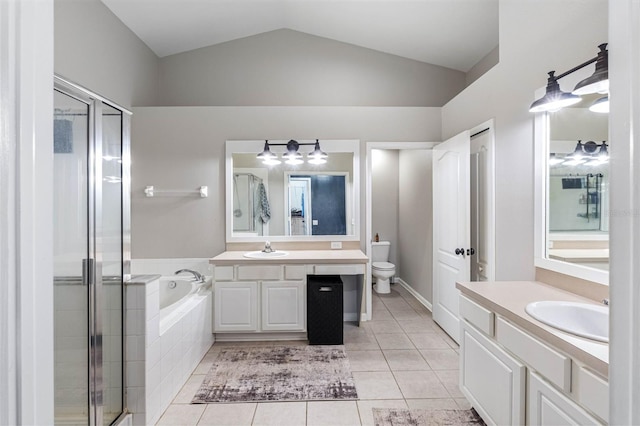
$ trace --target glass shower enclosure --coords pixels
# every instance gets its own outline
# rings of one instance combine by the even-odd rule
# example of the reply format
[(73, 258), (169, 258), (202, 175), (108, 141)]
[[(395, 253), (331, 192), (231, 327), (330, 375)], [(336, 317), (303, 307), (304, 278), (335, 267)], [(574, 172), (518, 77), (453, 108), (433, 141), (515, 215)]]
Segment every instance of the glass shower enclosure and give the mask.
[(124, 325), (124, 283), (129, 277), (130, 256), (129, 157), (130, 112), (103, 98), (56, 76), (54, 84), (54, 109), (53, 113), (54, 147), (53, 215), (54, 225), (54, 393), (55, 423), (61, 425), (109, 425), (117, 422), (126, 410), (125, 392)]

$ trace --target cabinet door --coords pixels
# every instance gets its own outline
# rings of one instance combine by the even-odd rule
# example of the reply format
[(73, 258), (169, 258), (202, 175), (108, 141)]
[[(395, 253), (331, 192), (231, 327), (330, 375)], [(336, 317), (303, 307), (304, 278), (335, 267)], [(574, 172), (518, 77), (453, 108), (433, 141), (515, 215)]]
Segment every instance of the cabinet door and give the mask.
[(237, 331), (258, 331), (258, 291), (257, 282), (215, 282), (215, 289), (214, 314), (214, 328), (216, 332)]
[(545, 381), (537, 374), (533, 372), (529, 372), (528, 383), (528, 425), (593, 425), (602, 424), (572, 401)]
[(262, 290), (261, 300), (262, 306), (262, 318), (261, 329), (264, 331), (303, 331), (306, 329), (305, 300), (306, 302), (305, 291), (306, 287), (303, 281), (298, 281), (294, 282), (261, 282)]
[(508, 425), (523, 425), (525, 418), (525, 379), (526, 371), (525, 367), (465, 321), (461, 321), (461, 331), (460, 364), (461, 362), (460, 389), (487, 424)]

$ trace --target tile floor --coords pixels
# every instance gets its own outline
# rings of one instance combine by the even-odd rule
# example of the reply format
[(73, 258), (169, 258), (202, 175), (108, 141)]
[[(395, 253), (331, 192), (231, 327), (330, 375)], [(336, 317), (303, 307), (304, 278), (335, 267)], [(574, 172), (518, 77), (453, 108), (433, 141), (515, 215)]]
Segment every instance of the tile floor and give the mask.
[[(314, 425), (373, 425), (372, 408), (446, 409), (469, 408), (469, 404), (458, 389), (458, 345), (433, 322), (430, 312), (399, 285), (393, 285), (391, 295), (378, 295), (374, 292), (372, 321), (364, 322), (361, 327), (345, 324), (344, 341), (359, 396), (358, 401), (283, 402), (191, 405), (190, 401), (209, 369), (220, 348), (239, 344), (235, 343), (215, 343), (160, 419), (157, 425)], [(252, 342), (251, 345), (275, 345), (283, 342)]]

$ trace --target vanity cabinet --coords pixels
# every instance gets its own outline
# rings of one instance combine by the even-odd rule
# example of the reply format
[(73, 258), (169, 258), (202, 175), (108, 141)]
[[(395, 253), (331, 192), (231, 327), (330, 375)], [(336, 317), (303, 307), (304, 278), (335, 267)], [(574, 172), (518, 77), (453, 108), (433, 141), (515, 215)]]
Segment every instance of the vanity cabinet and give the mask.
[(285, 259), (247, 259), (241, 251), (227, 251), (209, 260), (213, 267), (213, 290), (214, 294), (213, 329), (218, 341), (287, 340), (307, 340), (307, 276), (341, 275), (344, 283), (343, 292), (344, 306), (342, 320), (361, 322), (365, 298), (371, 292), (365, 281), (367, 257), (359, 250), (298, 250), (289, 252)]
[(293, 265), (239, 265), (237, 266), (216, 266), (214, 272), (214, 332), (304, 332), (306, 328), (306, 272), (304, 267)]
[(574, 402), (547, 382), (540, 376), (534, 372), (530, 371), (528, 375), (528, 396), (527, 401), (528, 409), (527, 424), (536, 426), (558, 425), (556, 426), (598, 425), (602, 423), (588, 413), (576, 403)]
[(233, 331), (258, 331), (258, 282), (218, 282), (215, 284), (214, 297), (214, 331), (218, 332)]
[(508, 320), (467, 297), (461, 293), (460, 300), (461, 344), (460, 351), (460, 389), (487, 424), (510, 425), (584, 425), (605, 424), (608, 417), (608, 383), (587, 369), (579, 362), (552, 347)]
[(251, 282), (235, 281), (233, 282), (216, 282), (214, 293), (214, 332), (248, 332), (271, 331), (305, 331), (306, 327), (305, 305), (306, 295), (306, 286), (304, 281), (273, 281), (257, 281)]
[(467, 398), (487, 423), (501, 425), (519, 425), (524, 424), (525, 416), (525, 387), (526, 367), (521, 363), (467, 323), (462, 322), (460, 359), (461, 363), (460, 388)]
[(305, 310), (306, 292), (306, 286), (304, 281), (286, 282), (288, 281), (277, 281), (275, 282), (263, 282), (261, 286), (261, 330), (266, 331), (304, 331), (306, 320)]

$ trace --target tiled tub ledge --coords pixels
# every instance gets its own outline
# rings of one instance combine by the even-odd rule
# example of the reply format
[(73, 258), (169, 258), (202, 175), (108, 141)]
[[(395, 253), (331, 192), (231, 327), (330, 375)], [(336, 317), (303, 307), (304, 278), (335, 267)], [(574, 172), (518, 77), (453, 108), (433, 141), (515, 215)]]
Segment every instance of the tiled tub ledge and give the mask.
[(135, 275), (126, 285), (126, 362), (127, 404), (133, 415), (133, 425), (155, 424), (213, 343), (212, 324), (212, 294), (210, 289), (204, 289), (193, 295), (179, 312), (160, 309), (160, 295), (161, 275)]

